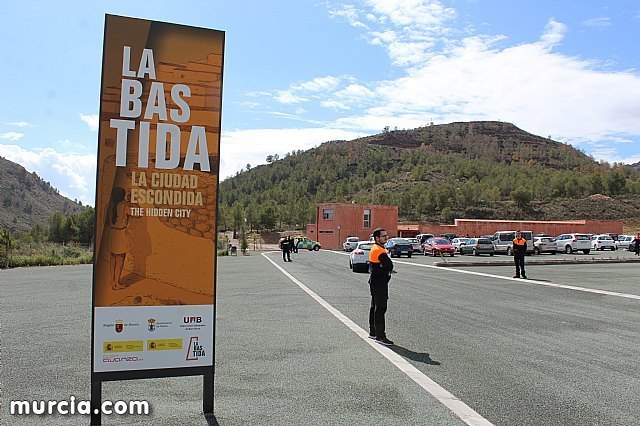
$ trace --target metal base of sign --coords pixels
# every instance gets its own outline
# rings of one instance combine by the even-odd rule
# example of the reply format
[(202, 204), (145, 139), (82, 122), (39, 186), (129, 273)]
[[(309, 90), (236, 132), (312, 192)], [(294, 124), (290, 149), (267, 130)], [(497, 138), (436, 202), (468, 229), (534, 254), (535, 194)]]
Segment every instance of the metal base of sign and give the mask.
[(211, 425), (219, 425), (213, 413), (214, 407), (214, 367), (191, 367), (189, 368), (177, 368), (154, 370), (146, 370), (98, 373), (93, 373), (91, 379), (91, 426), (101, 426), (102, 382), (114, 381), (144, 379), (203, 375), (203, 413), (208, 424)]

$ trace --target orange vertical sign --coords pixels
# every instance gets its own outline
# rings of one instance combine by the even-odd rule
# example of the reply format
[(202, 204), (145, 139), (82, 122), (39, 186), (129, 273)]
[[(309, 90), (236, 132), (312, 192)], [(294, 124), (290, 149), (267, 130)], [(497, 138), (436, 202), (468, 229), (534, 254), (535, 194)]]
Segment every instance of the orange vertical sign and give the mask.
[[(220, 136), (224, 33), (220, 31), (107, 15), (104, 44), (96, 196), (96, 225), (93, 290), (93, 371), (100, 372), (213, 365), (214, 302), (215, 298), (216, 214)], [(118, 342), (140, 342), (122, 356)], [(199, 351), (184, 356), (188, 346), (195, 346)], [(156, 342), (173, 342), (156, 351)]]

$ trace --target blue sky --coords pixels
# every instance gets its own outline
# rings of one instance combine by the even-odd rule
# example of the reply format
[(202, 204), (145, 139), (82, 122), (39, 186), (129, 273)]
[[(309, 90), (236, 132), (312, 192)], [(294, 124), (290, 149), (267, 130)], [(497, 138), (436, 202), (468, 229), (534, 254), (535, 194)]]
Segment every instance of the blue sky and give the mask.
[(39, 1), (3, 2), (0, 18), (0, 155), (37, 173), (69, 197), (93, 205), (102, 46), (105, 13), (204, 27), (226, 31), (221, 160), (221, 178), (230, 176), (243, 166), (263, 164), (267, 155), (310, 148), (328, 140), (350, 139), (380, 132), (386, 126), (402, 129), (456, 121), (487, 120), (508, 121), (527, 131), (573, 145), (600, 161), (633, 163), (640, 159), (640, 12), (638, 0), (536, 0), (369, 0), (339, 1), (326, 0), (216, 1)]

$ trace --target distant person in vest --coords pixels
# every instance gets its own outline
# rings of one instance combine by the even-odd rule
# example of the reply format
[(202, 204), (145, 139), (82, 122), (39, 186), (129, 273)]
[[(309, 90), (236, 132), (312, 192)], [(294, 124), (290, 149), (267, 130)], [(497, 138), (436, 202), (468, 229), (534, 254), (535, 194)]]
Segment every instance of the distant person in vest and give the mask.
[(525, 267), (525, 263), (524, 259), (526, 254), (527, 246), (526, 238), (525, 240), (522, 236), (521, 230), (516, 232), (516, 237), (513, 241), (513, 251), (516, 276), (515, 274), (514, 278), (522, 278), (526, 279)]
[(640, 233), (637, 233), (634, 239), (635, 247), (635, 254), (636, 256), (640, 255)]
[(285, 237), (282, 241), (281, 243), (281, 247), (283, 259), (286, 262), (291, 262), (290, 252), (291, 250), (291, 242), (289, 238)]
[(370, 328), (369, 337), (384, 345), (393, 345), (394, 343), (386, 337), (385, 328), (385, 314), (387, 310), (388, 290), (388, 286), (393, 268), (393, 264), (384, 245), (388, 237), (387, 231), (381, 228), (378, 228), (373, 232), (374, 244), (370, 251), (369, 257), (370, 263), (369, 267), (370, 277), (369, 281), (371, 294), (372, 298), (369, 319)]

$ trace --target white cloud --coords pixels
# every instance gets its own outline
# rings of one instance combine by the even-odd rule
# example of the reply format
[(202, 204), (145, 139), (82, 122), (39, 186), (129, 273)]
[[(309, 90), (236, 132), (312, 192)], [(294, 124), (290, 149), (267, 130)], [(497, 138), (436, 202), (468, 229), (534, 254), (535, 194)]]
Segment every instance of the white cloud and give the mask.
[(0, 144), (0, 156), (21, 165), (30, 172), (34, 172), (60, 190), (61, 194), (71, 199), (77, 198), (84, 204), (93, 204), (95, 191), (96, 155), (80, 155), (64, 153), (60, 153), (51, 148), (28, 150), (16, 145), (8, 145)]
[(0, 139), (2, 140), (17, 141), (21, 139), (25, 136), (25, 134), (17, 132), (8, 132), (0, 134)]
[(23, 128), (30, 127), (36, 127), (32, 124), (27, 122), (7, 122), (6, 124), (10, 126), (14, 126)]
[(319, 92), (324, 91), (333, 90), (337, 87), (340, 82), (339, 78), (332, 76), (325, 76), (316, 78), (310, 81), (300, 83), (292, 85), (290, 89), (295, 90), (314, 92)]
[(586, 20), (582, 22), (583, 25), (592, 27), (601, 28), (607, 27), (611, 25), (611, 18), (607, 17), (600, 17), (598, 18), (594, 18)]
[(306, 102), (308, 99), (298, 96), (297, 96), (287, 89), (286, 91), (277, 91), (277, 95), (273, 98), (278, 102), (284, 104), (290, 104)]
[(220, 179), (222, 180), (235, 174), (235, 172), (244, 168), (248, 163), (253, 167), (262, 164), (266, 164), (266, 156), (270, 154), (278, 154), (282, 159), (287, 152), (298, 150), (306, 150), (319, 145), (324, 142), (332, 140), (350, 140), (367, 134), (347, 130), (326, 128), (310, 128), (306, 129), (261, 129), (228, 131), (222, 133), (220, 159)]
[(99, 118), (97, 114), (86, 115), (81, 113), (78, 113), (79, 118), (88, 125), (90, 130), (93, 132), (97, 132), (99, 127)]
[(454, 9), (445, 7), (440, 1), (436, 0), (366, 0), (365, 3), (371, 7), (374, 14), (382, 15), (387, 18), (392, 24), (405, 27), (410, 26), (415, 26), (422, 30), (430, 32), (439, 31), (442, 29), (446, 22), (452, 19), (457, 15)]
[[(391, 62), (404, 68), (405, 74), (399, 78), (369, 83), (368, 109), (339, 118), (329, 126), (378, 132), (385, 126), (407, 128), (422, 126), (431, 121), (438, 123), (477, 120), (499, 120), (511, 122), (527, 131), (541, 135), (553, 135), (556, 140), (570, 140), (572, 144), (589, 148), (594, 156), (607, 154), (604, 149), (595, 150), (594, 142), (603, 142), (616, 153), (616, 137), (624, 133), (627, 141), (640, 138), (640, 123), (635, 114), (640, 108), (640, 75), (635, 71), (619, 72), (604, 71), (603, 63), (557, 53), (568, 30), (566, 24), (551, 18), (538, 39), (522, 44), (503, 47), (508, 40), (504, 35), (490, 36), (478, 34), (462, 38), (450, 37), (456, 32), (447, 26), (455, 16), (455, 11), (443, 8), (441, 3), (412, 0), (365, 0), (376, 20), (387, 25), (367, 33), (370, 42), (386, 48)], [(415, 36), (428, 22), (435, 27), (421, 36)], [(337, 100), (353, 107), (354, 103), (339, 98), (336, 93)]]

